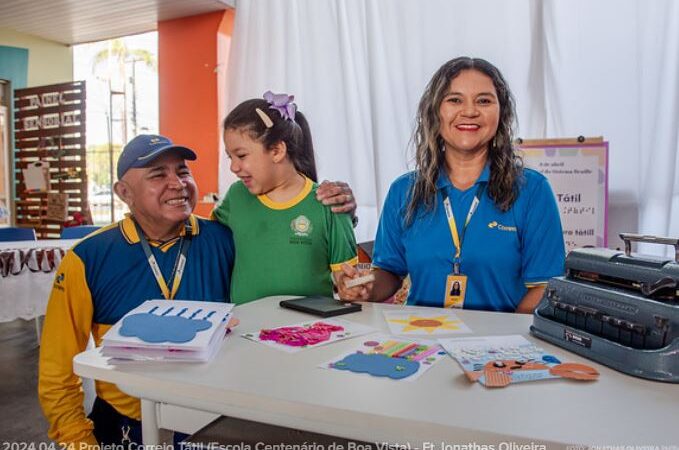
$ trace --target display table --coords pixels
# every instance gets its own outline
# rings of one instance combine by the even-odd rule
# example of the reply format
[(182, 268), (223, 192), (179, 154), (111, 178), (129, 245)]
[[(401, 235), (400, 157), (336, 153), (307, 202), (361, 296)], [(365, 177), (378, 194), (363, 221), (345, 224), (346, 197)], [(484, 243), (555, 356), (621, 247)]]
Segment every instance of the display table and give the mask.
[[(74, 360), (74, 371), (81, 376), (112, 382), (131, 395), (142, 398), (144, 444), (157, 444), (157, 427), (165, 424), (156, 404), (160, 402), (218, 414), (357, 440), (406, 444), (421, 450), (446, 450), (441, 443), (465, 443), (490, 444), (509, 450), (520, 447), (498, 446), (502, 443), (522, 445), (546, 444), (549, 449), (572, 444), (599, 445), (678, 445), (679, 435), (676, 420), (679, 402), (679, 386), (634, 378), (612, 370), (530, 336), (528, 330), (533, 317), (525, 315), (458, 310), (458, 315), (476, 335), (521, 334), (566, 362), (585, 362), (601, 371), (600, 381), (578, 382), (562, 379), (527, 383), (492, 389), (468, 381), (453, 358), (446, 358), (412, 383), (317, 368), (321, 364), (351, 349), (360, 337), (290, 354), (241, 338), (239, 333), (301, 322), (311, 317), (305, 314), (280, 308), (277, 303), (286, 297), (273, 297), (236, 307), (233, 313), (242, 322), (211, 364), (171, 364), (110, 366), (96, 348), (77, 355)], [(400, 306), (365, 303), (363, 311), (341, 317), (388, 332), (381, 310)]]
[[(0, 322), (8, 322), (18, 318), (30, 320), (45, 314), (48, 300), (55, 272), (60, 256), (56, 256), (57, 252), (64, 253), (79, 240), (75, 239), (72, 240), (49, 240), (0, 242), (0, 253), (9, 257), (8, 253), (18, 249), (24, 256), (31, 250), (38, 254), (42, 257), (43, 250), (48, 249), (52, 254), (49, 261), (42, 263), (41, 258), (34, 259), (28, 264), (23, 264), (21, 268), (12, 260), (13, 268), (4, 276), (0, 277)], [(10, 264), (10, 258), (6, 258), (6, 263)], [(54, 256), (58, 257), (56, 261), (52, 259)]]

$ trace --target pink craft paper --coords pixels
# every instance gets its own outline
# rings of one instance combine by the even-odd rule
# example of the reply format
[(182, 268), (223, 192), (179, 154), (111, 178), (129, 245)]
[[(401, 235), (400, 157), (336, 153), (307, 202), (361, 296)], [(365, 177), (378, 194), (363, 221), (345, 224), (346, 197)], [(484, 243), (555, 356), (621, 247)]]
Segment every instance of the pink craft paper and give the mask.
[(297, 326), (283, 327), (272, 329), (264, 329), (260, 331), (259, 338), (263, 341), (273, 341), (280, 344), (295, 347), (299, 347), (317, 344), (329, 340), (332, 332), (344, 331), (344, 327), (327, 324), (322, 322), (317, 322), (307, 327)]

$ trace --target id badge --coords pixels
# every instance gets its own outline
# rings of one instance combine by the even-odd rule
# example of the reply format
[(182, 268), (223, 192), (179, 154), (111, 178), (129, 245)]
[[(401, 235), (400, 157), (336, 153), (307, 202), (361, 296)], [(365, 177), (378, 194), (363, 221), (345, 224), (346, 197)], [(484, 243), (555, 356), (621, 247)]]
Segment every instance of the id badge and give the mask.
[(459, 274), (452, 274), (447, 276), (444, 307), (449, 308), (462, 308), (464, 303), (467, 283), (467, 276)]

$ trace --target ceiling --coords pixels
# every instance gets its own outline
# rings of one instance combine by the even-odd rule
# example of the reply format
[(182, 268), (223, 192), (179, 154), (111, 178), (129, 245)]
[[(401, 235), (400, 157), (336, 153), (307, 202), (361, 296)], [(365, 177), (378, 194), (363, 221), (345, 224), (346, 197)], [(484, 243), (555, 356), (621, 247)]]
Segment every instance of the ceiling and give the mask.
[(0, 28), (6, 28), (68, 45), (97, 41), (157, 30), (157, 22), (223, 10), (235, 6), (235, 0), (0, 0)]

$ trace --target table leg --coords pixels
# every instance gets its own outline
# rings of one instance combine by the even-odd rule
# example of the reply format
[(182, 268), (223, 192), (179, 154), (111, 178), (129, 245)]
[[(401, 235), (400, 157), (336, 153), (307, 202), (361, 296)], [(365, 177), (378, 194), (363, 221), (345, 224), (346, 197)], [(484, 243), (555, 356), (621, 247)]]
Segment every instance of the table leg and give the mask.
[(141, 399), (142, 425), (142, 440), (144, 445), (159, 445), (160, 443), (159, 429), (157, 417), (157, 403), (151, 400)]
[(41, 334), (40, 315), (39, 315), (35, 317), (35, 323), (37, 342), (38, 346), (40, 346), (41, 336)]

